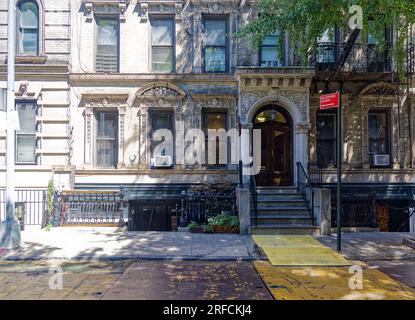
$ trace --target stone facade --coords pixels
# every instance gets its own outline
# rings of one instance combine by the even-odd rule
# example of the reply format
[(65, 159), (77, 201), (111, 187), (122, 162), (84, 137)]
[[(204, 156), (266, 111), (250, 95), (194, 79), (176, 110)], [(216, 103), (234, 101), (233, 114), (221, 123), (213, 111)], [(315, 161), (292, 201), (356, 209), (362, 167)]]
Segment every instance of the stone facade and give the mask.
[[(72, 132), (69, 110), (69, 82), (70, 34), (71, 0), (35, 0), (39, 10), (39, 51), (37, 55), (16, 55), (16, 81), (15, 85), (16, 99), (21, 102), (35, 103), (37, 107), (36, 112), (36, 163), (29, 165), (16, 165), (16, 188), (21, 189), (46, 189), (49, 181), (52, 177), (55, 166), (66, 167), (70, 164)], [(7, 86), (7, 1), (0, 1), (0, 55), (0, 88), (5, 90)], [(0, 127), (0, 188), (5, 188), (5, 129)], [(71, 184), (62, 180), (60, 188), (69, 188)], [(5, 120), (5, 113), (0, 111), (0, 115)], [(16, 1), (17, 6), (21, 1)]]
[[(229, 39), (225, 73), (205, 73), (203, 69), (203, 44), (205, 40), (203, 22), (204, 16), (223, 16), (227, 18), (227, 29), (229, 33), (239, 30), (259, 15), (254, 6), (256, 1), (216, 0), (36, 0), (40, 10), (39, 38), (40, 50), (37, 56), (16, 57), (16, 98), (37, 102), (37, 164), (29, 166), (17, 166), (17, 187), (22, 188), (45, 188), (53, 173), (60, 189), (83, 188), (119, 188), (124, 185), (194, 183), (227, 179), (238, 183), (238, 165), (231, 164), (217, 169), (200, 165), (188, 166), (176, 161), (170, 169), (150, 169), (149, 111), (168, 110), (173, 113), (176, 133), (192, 128), (203, 128), (203, 112), (210, 109), (227, 113), (227, 129), (251, 128), (257, 111), (268, 104), (276, 104), (285, 109), (292, 118), (293, 148), (293, 182), (297, 176), (295, 163), (300, 162), (306, 168), (317, 160), (316, 135), (316, 119), (321, 89), (338, 90), (340, 82), (329, 75), (311, 68), (298, 67), (288, 37), (285, 42), (285, 62), (282, 68), (260, 68), (260, 52), (245, 39), (237, 40)], [(361, 63), (357, 50), (353, 52), (345, 65), (348, 72), (343, 73), (344, 92), (343, 96), (344, 182), (355, 183), (392, 183), (415, 184), (414, 171), (415, 160), (410, 158), (410, 148), (415, 155), (413, 123), (415, 116), (398, 96), (415, 100), (411, 93), (391, 82), (390, 72), (384, 74), (365, 72), (352, 66)], [(384, 169), (371, 167), (368, 152), (368, 111), (374, 108), (390, 109), (392, 130), (391, 145), (392, 165)], [(155, 16), (172, 17), (174, 22), (174, 71), (170, 73), (155, 73), (151, 71), (150, 19)], [(98, 73), (95, 64), (97, 28), (96, 20), (101, 17), (114, 17), (119, 19), (119, 73)], [(101, 168), (95, 165), (96, 111), (113, 111), (118, 115), (117, 162), (114, 168)], [(6, 88), (7, 23), (0, 25), (0, 88)], [(5, 187), (5, 132), (0, 130), (0, 189)], [(323, 183), (335, 183), (335, 168), (326, 168), (323, 173)], [(0, 21), (6, 21), (6, 0), (0, 3)], [(250, 142), (246, 143), (241, 150), (251, 150)], [(33, 179), (25, 179), (29, 173)]]

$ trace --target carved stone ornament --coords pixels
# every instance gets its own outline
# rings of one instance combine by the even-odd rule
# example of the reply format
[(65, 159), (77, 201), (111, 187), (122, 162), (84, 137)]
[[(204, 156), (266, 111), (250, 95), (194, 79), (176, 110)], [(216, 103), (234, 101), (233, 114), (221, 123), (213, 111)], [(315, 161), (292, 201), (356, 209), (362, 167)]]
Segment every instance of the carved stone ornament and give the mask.
[(84, 14), (86, 17), (87, 21), (93, 20), (93, 14), (110, 14), (119, 15), (119, 19), (123, 22), (126, 18), (125, 13), (130, 0), (83, 0), (85, 9)]
[(394, 97), (400, 94), (400, 91), (398, 87), (390, 83), (383, 82), (379, 82), (370, 85), (363, 89), (359, 95), (361, 97), (373, 96)]
[(137, 91), (136, 96), (139, 100), (145, 100), (158, 101), (159, 99), (179, 101), (183, 100), (186, 95), (184, 91), (175, 85), (171, 83), (167, 82), (154, 82), (146, 85), (141, 88)]

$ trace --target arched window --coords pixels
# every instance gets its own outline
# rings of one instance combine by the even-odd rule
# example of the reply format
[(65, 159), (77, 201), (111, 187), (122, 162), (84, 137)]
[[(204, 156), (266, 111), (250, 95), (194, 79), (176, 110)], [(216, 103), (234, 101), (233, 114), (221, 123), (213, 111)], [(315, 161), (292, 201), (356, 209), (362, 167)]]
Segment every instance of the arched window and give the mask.
[(35, 0), (24, 0), (19, 3), (17, 8), (18, 16), (17, 24), (18, 26), (18, 53), (22, 55), (39, 55), (39, 8)]

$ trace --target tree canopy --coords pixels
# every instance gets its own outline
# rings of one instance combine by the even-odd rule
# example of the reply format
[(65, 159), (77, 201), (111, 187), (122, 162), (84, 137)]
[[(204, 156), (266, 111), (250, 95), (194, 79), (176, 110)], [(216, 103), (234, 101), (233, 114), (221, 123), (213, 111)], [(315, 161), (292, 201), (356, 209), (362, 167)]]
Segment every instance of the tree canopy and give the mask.
[(258, 7), (260, 13), (257, 20), (251, 22), (241, 31), (234, 36), (239, 37), (248, 37), (254, 46), (259, 47), (265, 36), (280, 31), (286, 32), (296, 48), (298, 54), (305, 64), (311, 53), (316, 52), (319, 38), (328, 30), (332, 30), (335, 26), (349, 32), (349, 20), (354, 18), (357, 12), (349, 9), (357, 5), (361, 7), (361, 29), (360, 33), (364, 35), (361, 39), (366, 39), (366, 35), (370, 34), (376, 38), (379, 50), (384, 49), (387, 44), (385, 37), (385, 27), (393, 26), (393, 44), (388, 53), (396, 59), (398, 68), (403, 71), (406, 55), (406, 45), (408, 37), (412, 34), (412, 27), (415, 23), (415, 0), (409, 0), (279, 0), (260, 0)]

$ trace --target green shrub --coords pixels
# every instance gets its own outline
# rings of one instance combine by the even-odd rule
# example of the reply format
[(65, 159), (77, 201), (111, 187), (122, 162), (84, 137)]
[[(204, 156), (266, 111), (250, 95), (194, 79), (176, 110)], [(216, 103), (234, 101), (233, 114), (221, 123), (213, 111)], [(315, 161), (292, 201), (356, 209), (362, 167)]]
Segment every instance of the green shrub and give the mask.
[(216, 226), (221, 226), (221, 227), (225, 226), (238, 227), (239, 225), (239, 220), (237, 216), (228, 214), (229, 213), (222, 213), (208, 219), (208, 221), (209, 225)]

